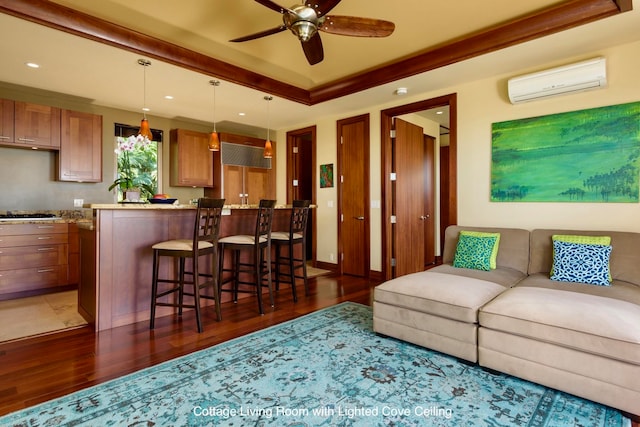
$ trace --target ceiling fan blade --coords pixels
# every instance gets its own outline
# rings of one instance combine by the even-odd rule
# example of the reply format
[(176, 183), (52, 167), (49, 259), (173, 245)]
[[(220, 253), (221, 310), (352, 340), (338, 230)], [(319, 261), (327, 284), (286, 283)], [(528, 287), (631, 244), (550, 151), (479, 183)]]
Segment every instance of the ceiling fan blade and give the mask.
[(284, 14), (287, 9), (277, 4), (270, 0), (254, 0), (258, 3), (262, 5), (279, 13)]
[(324, 17), (324, 22), (319, 26), (319, 30), (327, 33), (340, 35), (360, 37), (385, 37), (391, 35), (395, 28), (395, 24), (391, 22), (377, 19), (359, 17), (333, 15)]
[(310, 65), (314, 65), (322, 61), (324, 57), (323, 48), (322, 42), (319, 34), (315, 33), (308, 42), (301, 42), (302, 47), (304, 51), (306, 57)]
[(328, 13), (338, 4), (339, 4), (341, 0), (317, 0), (315, 1), (307, 1), (306, 6), (313, 8), (316, 12), (319, 18), (320, 17), (324, 16)]
[(286, 30), (287, 29), (285, 25), (281, 25), (281, 26), (273, 28), (260, 32), (230, 40), (230, 42), (242, 42), (252, 40), (263, 37), (278, 33)]

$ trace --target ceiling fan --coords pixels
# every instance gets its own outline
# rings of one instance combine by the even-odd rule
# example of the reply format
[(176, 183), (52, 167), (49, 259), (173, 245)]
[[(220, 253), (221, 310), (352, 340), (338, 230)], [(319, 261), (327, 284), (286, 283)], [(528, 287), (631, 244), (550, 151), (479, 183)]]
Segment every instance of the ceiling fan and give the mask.
[(277, 27), (231, 40), (231, 42), (242, 42), (256, 39), (284, 31), (288, 29), (296, 35), (300, 41), (304, 52), (309, 64), (313, 65), (322, 61), (324, 57), (323, 47), (319, 32), (320, 31), (332, 34), (361, 37), (386, 37), (393, 33), (395, 26), (392, 22), (376, 19), (359, 17), (332, 15), (326, 15), (342, 0), (321, 0), (309, 1), (304, 4), (299, 4), (286, 8), (278, 5), (270, 0), (254, 0), (258, 3), (283, 15), (283, 24)]

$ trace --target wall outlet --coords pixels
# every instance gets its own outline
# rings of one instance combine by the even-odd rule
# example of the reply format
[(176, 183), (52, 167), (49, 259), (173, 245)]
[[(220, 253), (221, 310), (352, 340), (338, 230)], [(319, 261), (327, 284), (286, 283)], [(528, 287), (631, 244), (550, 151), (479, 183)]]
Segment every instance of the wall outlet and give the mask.
[(335, 258), (333, 253), (330, 253), (329, 257), (330, 261), (334, 261), (334, 257)]
[(82, 207), (84, 203), (84, 200), (82, 199), (74, 199), (74, 207)]

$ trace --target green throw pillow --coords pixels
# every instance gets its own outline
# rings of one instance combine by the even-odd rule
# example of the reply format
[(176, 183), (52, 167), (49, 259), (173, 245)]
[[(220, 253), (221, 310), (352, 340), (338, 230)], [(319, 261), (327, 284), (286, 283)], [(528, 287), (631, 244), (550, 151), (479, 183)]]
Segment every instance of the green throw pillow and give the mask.
[(464, 235), (478, 237), (495, 237), (496, 239), (492, 249), (490, 261), (490, 269), (496, 269), (497, 265), (497, 257), (500, 238), (500, 233), (493, 233), (474, 231), (462, 230), (464, 231), (460, 231), (460, 235)]
[(453, 266), (459, 268), (464, 268), (488, 271), (491, 270), (491, 258), (494, 246), (496, 247), (497, 237), (493, 236), (487, 237), (464, 234), (461, 231), (458, 241), (454, 257)]
[[(552, 235), (552, 244), (557, 241), (575, 244), (587, 245), (610, 246), (611, 244), (611, 236), (597, 236), (575, 235)], [(550, 274), (553, 277), (555, 273), (555, 262), (556, 258), (555, 253), (555, 244), (552, 255), (553, 262)], [(612, 280), (609, 263), (607, 260), (608, 279), (610, 283)]]

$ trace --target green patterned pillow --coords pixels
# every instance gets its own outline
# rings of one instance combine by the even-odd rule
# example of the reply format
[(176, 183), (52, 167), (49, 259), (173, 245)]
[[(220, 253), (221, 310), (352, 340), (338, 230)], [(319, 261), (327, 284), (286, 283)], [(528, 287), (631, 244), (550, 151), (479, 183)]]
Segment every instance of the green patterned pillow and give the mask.
[[(555, 262), (556, 258), (555, 253), (555, 242), (557, 241), (576, 244), (586, 245), (609, 246), (611, 245), (611, 236), (597, 236), (575, 235), (552, 235), (553, 252), (552, 255), (553, 262), (550, 274), (553, 277), (555, 273)], [(612, 280), (609, 263), (607, 259), (607, 269), (609, 282), (613, 281)]]
[(490, 269), (496, 269), (497, 265), (497, 258), (498, 250), (500, 239), (500, 233), (493, 233), (474, 231), (464, 230), (460, 231), (460, 235), (464, 235), (478, 237), (495, 237), (496, 239), (491, 253), (490, 264)]
[(458, 241), (454, 257), (453, 266), (459, 268), (464, 268), (488, 271), (491, 270), (491, 255), (495, 245), (496, 247), (497, 237), (493, 236), (482, 237), (465, 234), (461, 232)]

